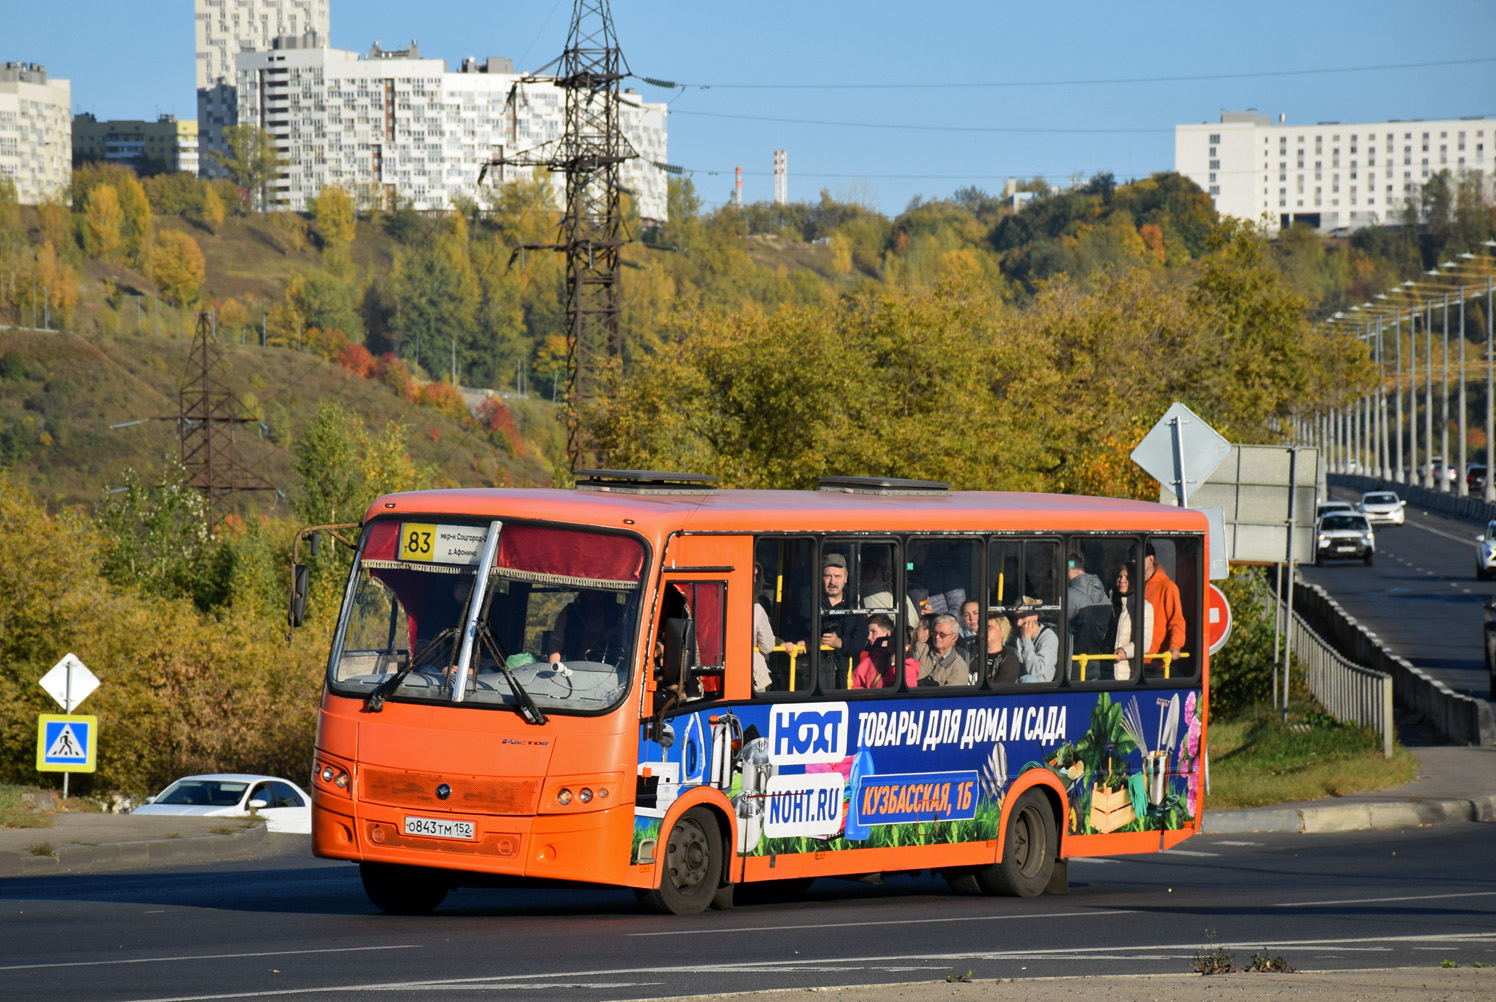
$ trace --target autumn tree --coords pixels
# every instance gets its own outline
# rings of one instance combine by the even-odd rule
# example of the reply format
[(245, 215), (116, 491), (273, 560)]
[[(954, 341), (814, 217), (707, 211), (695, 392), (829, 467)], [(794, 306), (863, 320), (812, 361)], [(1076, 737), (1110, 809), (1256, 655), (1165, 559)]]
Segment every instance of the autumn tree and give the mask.
[(356, 227), (356, 205), (354, 197), (347, 189), (337, 185), (328, 185), (307, 202), (323, 243), (328, 269), (338, 273), (351, 275), (351, 259), (348, 254), (354, 239)]
[(146, 271), (148, 276), (168, 302), (180, 307), (190, 306), (198, 300), (205, 278), (205, 264), (202, 251), (191, 236), (178, 230), (166, 230), (158, 235), (148, 257)]
[(122, 231), (124, 215), (120, 205), (117, 191), (112, 185), (100, 184), (89, 190), (85, 197), (82, 232), (84, 249), (89, 256), (111, 261), (118, 256), (123, 245)]
[(151, 204), (139, 180), (132, 174), (127, 174), (117, 180), (116, 187), (122, 217), (121, 234), (123, 250), (127, 260), (134, 266), (139, 266), (143, 260), (143, 253), (149, 233), (152, 213)]
[(198, 221), (211, 233), (215, 233), (222, 224), (225, 217), (225, 206), (212, 185), (207, 185), (204, 190), (201, 201), (196, 213)]

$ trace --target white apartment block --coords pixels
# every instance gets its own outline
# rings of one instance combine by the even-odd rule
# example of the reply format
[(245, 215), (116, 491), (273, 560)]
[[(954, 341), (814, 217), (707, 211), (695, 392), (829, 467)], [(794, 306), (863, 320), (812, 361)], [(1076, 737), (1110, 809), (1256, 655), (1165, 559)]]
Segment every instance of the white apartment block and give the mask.
[(1446, 169), (1456, 180), (1467, 171), (1479, 175), (1482, 191), (1491, 199), (1496, 178), (1496, 118), (1476, 118), (1292, 125), (1250, 111), (1221, 113), (1219, 123), (1175, 125), (1175, 169), (1209, 193), (1219, 213), (1280, 229), (1303, 221), (1327, 232), (1401, 223), (1406, 207), (1420, 205), (1422, 187), (1431, 176)]
[(330, 0), (193, 0), (195, 21), (196, 75), (198, 107), (200, 165), (205, 176), (223, 175), (210, 153), (224, 150), (222, 129), (237, 123), (236, 62), (239, 52), (269, 49), (273, 39), (282, 36), (299, 36), (313, 31), (325, 40), (330, 34)]
[(38, 204), (50, 198), (63, 198), (71, 179), (72, 147), (71, 89), (69, 80), (48, 78), (44, 66), (18, 62), (0, 64), (0, 176), (14, 181), (20, 204)]
[[(444, 59), (422, 59), (414, 43), (406, 50), (384, 51), (377, 43), (366, 56), (320, 45), (312, 38), (282, 38), (269, 51), (240, 53), (238, 61), (239, 122), (265, 128), (290, 166), (270, 187), (268, 207), (300, 211), (327, 184), (387, 200), (392, 196), (421, 211), (450, 209), (457, 197), (482, 202), (476, 180), (485, 163), (501, 155), (517, 155), (563, 137), (566, 94), (549, 82), (519, 83), (509, 59), (464, 60), (460, 72), (448, 73)], [(642, 157), (624, 163), (621, 182), (635, 194), (641, 217), (663, 221), (666, 213), (666, 174), (657, 166), (666, 160), (666, 105), (644, 104), (636, 93), (626, 92), (620, 112), (622, 131)], [(490, 171), (484, 186), (530, 177), (532, 168), (507, 167)], [(559, 207), (564, 196), (564, 181), (554, 180)]]

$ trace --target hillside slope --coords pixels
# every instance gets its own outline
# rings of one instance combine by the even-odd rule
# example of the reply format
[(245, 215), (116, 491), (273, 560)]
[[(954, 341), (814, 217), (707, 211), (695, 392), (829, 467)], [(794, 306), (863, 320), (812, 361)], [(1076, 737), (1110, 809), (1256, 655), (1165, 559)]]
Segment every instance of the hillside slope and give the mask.
[[(192, 342), (150, 337), (108, 337), (0, 330), (0, 358), (7, 360), (0, 373), (0, 465), (51, 505), (91, 504), (131, 466), (150, 482), (177, 449), (176, 428), (180, 387)], [(297, 496), (299, 485), (294, 469), (294, 440), (323, 400), (338, 399), (377, 432), (390, 420), (404, 423), (409, 451), (416, 463), (435, 468), (438, 486), (549, 483), (549, 469), (536, 455), (508, 456), (451, 418), (405, 401), (382, 384), (359, 377), (318, 357), (285, 349), (223, 345), (219, 378), (241, 398), (242, 412), (257, 419), (240, 427), (234, 438), (238, 462), (280, 490), (244, 495), (248, 510), (286, 510), (287, 499)]]

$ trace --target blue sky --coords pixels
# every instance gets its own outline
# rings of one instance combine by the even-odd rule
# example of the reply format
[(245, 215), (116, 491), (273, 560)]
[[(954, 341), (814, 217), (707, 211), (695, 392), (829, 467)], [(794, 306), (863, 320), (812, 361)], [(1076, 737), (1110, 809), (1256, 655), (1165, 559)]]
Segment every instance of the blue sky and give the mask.
[[(943, 197), (966, 184), (999, 191), (1005, 177), (1046, 175), (1053, 181), (1109, 170), (1122, 180), (1173, 167), (1173, 124), (1217, 119), (1220, 110), (1251, 108), (1296, 122), (1496, 116), (1496, 61), (1406, 69), (1121, 83), (1086, 81), (1272, 73), (1496, 58), (1496, 0), (1453, 0), (1434, 6), (1389, 0), (1336, 0), (1122, 4), (1074, 0), (1063, 4), (974, 2), (761, 2), (730, 4), (693, 0), (612, 0), (613, 15), (625, 59), (638, 75), (707, 86), (668, 91), (631, 81), (648, 99), (671, 101), (670, 161), (691, 170), (699, 192), (712, 205), (729, 198), (734, 166), (743, 166), (745, 200), (771, 198), (773, 150), (788, 150), (791, 199), (814, 199), (822, 187), (896, 214), (914, 196)], [(5, 0), (0, 59), (44, 63), (51, 75), (71, 79), (74, 108), (106, 118), (195, 117), (191, 3)], [(445, 58), (453, 69), (463, 56), (510, 56), (522, 70), (537, 68), (562, 52), (572, 0), (533, 0), (526, 4), (450, 0), (420, 4), (390, 0), (332, 0), (332, 45), (362, 51), (377, 39), (389, 48), (417, 39), (423, 56)]]

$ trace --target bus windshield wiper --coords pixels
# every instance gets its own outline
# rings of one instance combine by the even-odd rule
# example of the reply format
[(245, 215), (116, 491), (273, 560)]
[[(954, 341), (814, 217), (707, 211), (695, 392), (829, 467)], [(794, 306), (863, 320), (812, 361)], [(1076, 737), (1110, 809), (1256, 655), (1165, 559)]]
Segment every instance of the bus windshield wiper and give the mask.
[(459, 628), (457, 624), (452, 624), (437, 633), (410, 658), (404, 667), (374, 689), (366, 699), (365, 711), (374, 713), (381, 712), (386, 697), (394, 692), (400, 685), (442, 642), (453, 638)]
[(504, 675), (517, 702), (520, 714), (527, 722), (538, 725), (545, 724), (548, 719), (508, 666), (508, 656), (501, 643), (494, 637), (485, 621), (478, 630), (478, 640), (495, 662), (498, 668)]

